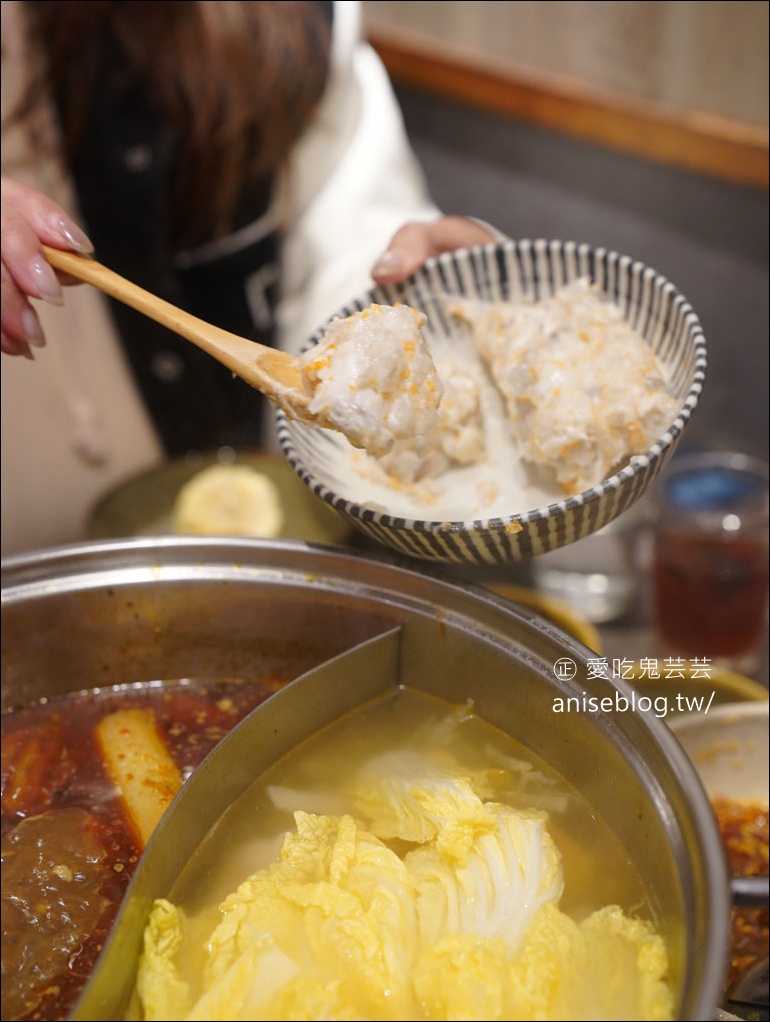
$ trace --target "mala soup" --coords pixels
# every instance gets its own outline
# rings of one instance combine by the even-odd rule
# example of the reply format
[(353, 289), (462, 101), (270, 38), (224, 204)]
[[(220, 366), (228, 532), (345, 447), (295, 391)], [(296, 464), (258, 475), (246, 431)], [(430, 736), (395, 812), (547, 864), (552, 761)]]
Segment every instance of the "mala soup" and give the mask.
[[(97, 735), (103, 724), (140, 712), (169, 754), (181, 783), (225, 734), (255, 706), (285, 683), (285, 678), (265, 677), (247, 682), (240, 679), (161, 681), (69, 693), (6, 711), (2, 716), (2, 960), (3, 964), (2, 1019), (65, 1019), (85, 984), (108, 935), (142, 851), (144, 842), (111, 775)], [(174, 786), (163, 796), (169, 802), (175, 792)]]
[(645, 889), (626, 851), (578, 793), (530, 751), (474, 714), (471, 705), (456, 706), (409, 688), (400, 687), (374, 699), (316, 734), (263, 773), (230, 807), (193, 856), (166, 899), (158, 899), (147, 928), (132, 1017), (324, 1018), (672, 1018), (674, 1010), (665, 945), (656, 931)]

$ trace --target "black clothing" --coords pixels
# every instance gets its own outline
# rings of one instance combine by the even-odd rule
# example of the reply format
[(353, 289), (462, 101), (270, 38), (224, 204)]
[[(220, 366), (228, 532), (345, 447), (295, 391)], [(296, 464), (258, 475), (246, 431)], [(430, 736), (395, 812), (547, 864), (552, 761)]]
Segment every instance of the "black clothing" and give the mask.
[[(128, 80), (119, 52), (106, 53), (99, 79), (103, 84), (94, 100), (81, 147), (71, 169), (86, 229), (95, 245), (95, 258), (150, 292), (227, 331), (271, 345), (275, 340), (275, 309), (278, 297), (280, 237), (267, 216), (274, 184), (266, 180), (242, 196), (234, 232), (223, 240), (184, 253), (173, 252), (169, 237), (167, 204), (176, 150), (174, 130), (154, 115), (141, 88)], [(189, 342), (118, 301), (109, 302), (129, 364), (168, 456), (178, 456), (228, 445), (240, 448), (259, 446), (267, 403), (262, 395)], [(331, 21), (332, 3), (320, 3), (326, 17)]]

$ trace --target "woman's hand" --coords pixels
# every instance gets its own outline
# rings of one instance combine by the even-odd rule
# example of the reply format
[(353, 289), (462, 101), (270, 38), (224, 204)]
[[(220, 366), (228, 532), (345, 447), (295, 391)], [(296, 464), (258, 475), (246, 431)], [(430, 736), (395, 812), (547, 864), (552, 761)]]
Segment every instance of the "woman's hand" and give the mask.
[(2, 216), (2, 352), (32, 358), (30, 346), (42, 346), (44, 342), (43, 330), (29, 298), (43, 300), (55, 305), (63, 303), (61, 284), (74, 283), (73, 279), (56, 273), (43, 256), (41, 244), (82, 253), (92, 253), (93, 246), (87, 237), (58, 204), (46, 196), (27, 186), (7, 178), (2, 178), (0, 199)]
[(481, 224), (473, 220), (457, 216), (445, 216), (432, 223), (410, 222), (401, 227), (392, 238), (389, 245), (372, 270), (373, 280), (380, 285), (397, 283), (418, 270), (427, 259), (455, 249), (494, 242), (500, 239)]

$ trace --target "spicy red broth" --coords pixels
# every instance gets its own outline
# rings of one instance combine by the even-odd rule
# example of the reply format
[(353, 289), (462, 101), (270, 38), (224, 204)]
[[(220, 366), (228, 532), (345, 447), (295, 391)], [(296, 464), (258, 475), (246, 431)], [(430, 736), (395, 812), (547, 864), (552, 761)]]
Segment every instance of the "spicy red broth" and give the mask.
[(141, 844), (106, 766), (94, 730), (104, 717), (119, 710), (148, 708), (153, 711), (158, 732), (184, 779), (227, 732), (258, 704), (283, 685), (287, 679), (270, 677), (248, 682), (239, 680), (156, 682), (71, 693), (2, 713), (2, 1019), (9, 1020), (64, 1019), (71, 1012), (102, 948), (141, 853)]

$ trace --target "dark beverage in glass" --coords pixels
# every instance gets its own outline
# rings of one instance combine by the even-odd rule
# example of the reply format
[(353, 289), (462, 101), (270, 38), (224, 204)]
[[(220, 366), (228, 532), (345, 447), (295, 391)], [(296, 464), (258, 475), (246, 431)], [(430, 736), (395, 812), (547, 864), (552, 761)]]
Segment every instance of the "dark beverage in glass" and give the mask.
[(675, 459), (659, 486), (653, 565), (653, 591), (657, 629), (665, 653), (708, 661), (748, 673), (757, 670), (767, 630), (768, 565), (767, 467), (763, 462), (740, 455), (716, 452)]

